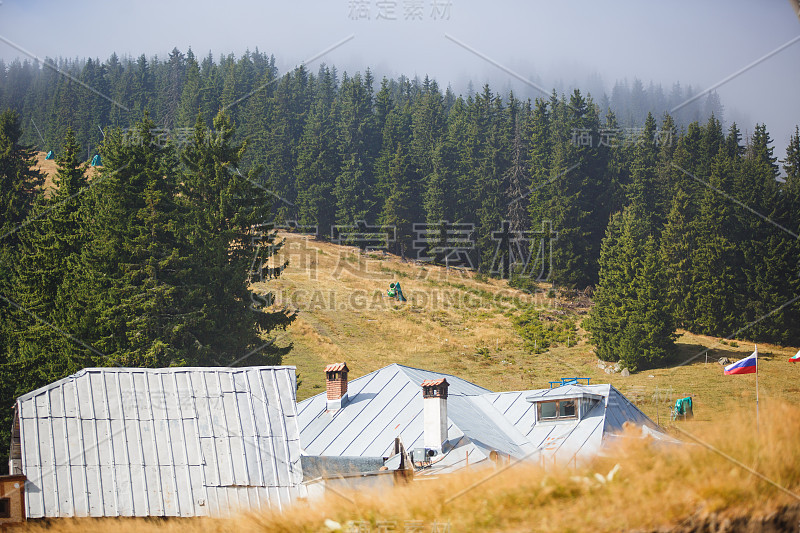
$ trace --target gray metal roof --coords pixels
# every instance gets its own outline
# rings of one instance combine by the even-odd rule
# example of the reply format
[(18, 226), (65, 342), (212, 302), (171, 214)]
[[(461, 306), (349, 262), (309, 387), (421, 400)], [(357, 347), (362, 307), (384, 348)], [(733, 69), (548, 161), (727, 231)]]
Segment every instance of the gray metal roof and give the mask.
[(27, 476), (26, 497), (27, 517), (108, 516), (183, 516), (220, 515), (238, 508), (283, 507), (295, 499), (302, 476), (296, 409), (296, 384), (295, 367), (285, 367), (136, 369), (132, 368), (89, 368), (20, 397), (16, 405), (21, 431), (22, 472)]
[[(420, 384), (424, 380), (445, 377), (450, 384), (447, 403), (449, 451), (434, 460), (431, 473), (452, 472), (466, 465), (468, 453), (470, 465), (488, 459), (492, 451), (517, 459), (527, 458), (543, 462), (576, 462), (593, 457), (601, 450), (606, 434), (622, 432), (624, 422), (648, 427), (659, 433), (657, 426), (611, 385), (568, 385), (552, 389), (494, 393), (454, 376), (416, 369), (393, 364), (352, 381), (348, 385), (349, 400), (342, 409), (328, 413), (324, 393), (300, 402), (297, 409), (303, 455), (388, 456), (395, 437), (400, 437), (408, 450), (423, 446), (423, 402)], [(582, 397), (591, 402), (579, 420), (535, 422), (535, 401)]]
[(331, 412), (326, 411), (326, 394), (320, 394), (298, 403), (298, 419), (301, 433), (300, 437), (304, 455), (386, 457), (390, 455), (395, 437), (400, 436), (406, 448), (422, 447), (423, 426), (422, 421), (422, 380), (447, 377), (449, 384), (448, 406), (452, 406), (458, 397), (485, 393), (489, 391), (455, 376), (426, 371), (393, 364), (349, 382), (348, 387), (349, 400), (342, 409)]

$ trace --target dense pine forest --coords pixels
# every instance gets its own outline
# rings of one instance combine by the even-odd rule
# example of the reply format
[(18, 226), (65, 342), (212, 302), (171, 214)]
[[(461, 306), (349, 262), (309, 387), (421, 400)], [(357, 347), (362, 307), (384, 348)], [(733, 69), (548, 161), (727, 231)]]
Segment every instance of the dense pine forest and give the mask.
[[(3, 310), (0, 334), (2, 372), (20, 378), (4, 381), (0, 401), (7, 405), (15, 396), (88, 366), (228, 365), (254, 349), (259, 353), (242, 364), (276, 363), (285, 351), (264, 344), (271, 330), (291, 323), (291, 312), (254, 313), (247, 275), (256, 249), (253, 227), (269, 223), (313, 227), (320, 238), (333, 238), (333, 226), (371, 225), (397, 228), (390, 250), (411, 258), (417, 255), (417, 224), (426, 224), (435, 261), (449, 260), (446, 238), (451, 227), (468, 227), (472, 246), (459, 259), (484, 275), (506, 277), (515, 287), (540, 291), (543, 278), (557, 287), (593, 291), (595, 305), (586, 323), (599, 357), (636, 369), (662, 365), (671, 353), (676, 328), (722, 337), (744, 337), (785, 344), (800, 342), (800, 219), (800, 130), (796, 130), (788, 147), (775, 147), (765, 124), (722, 126), (722, 106), (714, 93), (667, 113), (693, 96), (692, 89), (620, 84), (597, 100), (579, 90), (530, 99), (493, 91), (489, 85), (461, 96), (429, 79), (374, 79), (370, 71), (350, 75), (322, 65), (315, 74), (301, 67), (279, 76), (273, 58), (258, 52), (215, 60), (174, 51), (165, 59), (58, 60), (60, 72), (21, 61), (0, 67), (0, 149), (0, 292)], [(553, 228), (539, 257), (548, 267), (533, 273), (503, 242), (529, 235), (527, 254), (538, 245), (542, 228)], [(33, 170), (34, 148), (54, 151), (58, 162), (57, 188), (49, 197), (42, 192), (43, 177)], [(103, 160), (100, 172), (89, 181), (86, 161), (97, 152)]]

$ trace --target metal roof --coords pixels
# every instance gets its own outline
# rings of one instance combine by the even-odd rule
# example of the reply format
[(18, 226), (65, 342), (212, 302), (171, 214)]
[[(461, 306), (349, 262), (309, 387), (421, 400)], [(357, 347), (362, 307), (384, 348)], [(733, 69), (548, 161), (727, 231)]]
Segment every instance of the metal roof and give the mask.
[(111, 516), (182, 516), (219, 515), (240, 508), (284, 507), (295, 499), (302, 476), (296, 409), (296, 384), (295, 367), (282, 367), (141, 369), (137, 368), (89, 368), (18, 398), (16, 406), (20, 424), (22, 472), (27, 476), (25, 501), (28, 517)]
[[(393, 364), (354, 380), (348, 384), (350, 401), (338, 411), (327, 411), (324, 393), (298, 403), (300, 439), (304, 455), (388, 457), (395, 437), (400, 437), (408, 450), (423, 446), (423, 404), (421, 384), (446, 378), (450, 385), (447, 403), (448, 425), (448, 444), (443, 455), (434, 459), (432, 473), (452, 472), (466, 465), (468, 453), (470, 465), (490, 458), (491, 451), (517, 459), (527, 458), (541, 461), (576, 462), (593, 457), (601, 450), (606, 434), (621, 432), (625, 422), (647, 427), (660, 434), (658, 427), (611, 385), (568, 385), (552, 389), (494, 393), (457, 377)], [(536, 401), (572, 398), (586, 400), (579, 419), (535, 422)]]

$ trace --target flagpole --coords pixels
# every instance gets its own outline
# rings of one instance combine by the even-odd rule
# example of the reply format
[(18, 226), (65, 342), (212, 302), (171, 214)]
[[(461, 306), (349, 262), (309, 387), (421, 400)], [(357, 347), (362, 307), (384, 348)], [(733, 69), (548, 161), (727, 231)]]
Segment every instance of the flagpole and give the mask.
[(758, 378), (758, 356), (757, 345), (755, 345), (756, 375), (756, 398), (757, 420), (757, 435), (759, 432), (759, 411)]

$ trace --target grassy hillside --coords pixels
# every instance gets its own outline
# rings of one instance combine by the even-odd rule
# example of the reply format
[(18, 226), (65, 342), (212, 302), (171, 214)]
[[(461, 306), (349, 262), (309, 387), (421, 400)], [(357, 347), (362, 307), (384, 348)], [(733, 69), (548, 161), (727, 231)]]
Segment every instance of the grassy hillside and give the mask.
[[(479, 281), (472, 273), (403, 261), (394, 255), (362, 254), (357, 248), (338, 246), (294, 234), (282, 234), (287, 241), (281, 255), (290, 259), (289, 267), (280, 278), (256, 286), (274, 291), (279, 303), (300, 311), (296, 322), (277, 340), (282, 346), (292, 342), (294, 349), (283, 363), (297, 365), (300, 382), (298, 393), (300, 400), (324, 391), (323, 366), (330, 362), (347, 360), (352, 379), (392, 363), (452, 373), (495, 391), (548, 387), (548, 381), (566, 377), (590, 377), (593, 382), (611, 382), (655, 420), (663, 421), (676, 397), (694, 396), (696, 420), (705, 421), (727, 416), (726, 411), (732, 404), (754, 409), (755, 376), (724, 376), (718, 358), (726, 357), (732, 360), (751, 354), (753, 342), (721, 343), (719, 339), (679, 332), (678, 353), (670, 368), (639, 372), (628, 377), (606, 373), (599, 365), (580, 323), (592, 303), (586, 298), (547, 297), (547, 285), (535, 296), (509, 288), (506, 282), (498, 280)], [(529, 354), (511, 321), (531, 305), (541, 309), (551, 316), (577, 319), (579, 343), (574, 347), (559, 346), (539, 355)], [(798, 348), (760, 344), (760, 398), (800, 400), (800, 365), (787, 362)], [(401, 304), (384, 296), (391, 281), (399, 281), (409, 301)], [(707, 365), (705, 354), (686, 364), (681, 364), (710, 348)]]

